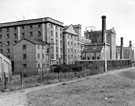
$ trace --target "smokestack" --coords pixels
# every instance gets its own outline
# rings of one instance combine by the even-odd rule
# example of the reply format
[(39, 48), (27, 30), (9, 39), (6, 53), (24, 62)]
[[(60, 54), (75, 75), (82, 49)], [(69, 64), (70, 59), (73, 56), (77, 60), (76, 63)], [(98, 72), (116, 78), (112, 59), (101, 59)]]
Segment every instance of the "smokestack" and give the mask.
[(132, 47), (132, 41), (129, 41), (129, 47)]
[(102, 17), (102, 43), (106, 42), (105, 41), (105, 37), (106, 29), (106, 16), (102, 16), (101, 19)]
[(120, 50), (120, 59), (124, 58), (123, 57), (123, 37), (121, 37), (121, 41)]

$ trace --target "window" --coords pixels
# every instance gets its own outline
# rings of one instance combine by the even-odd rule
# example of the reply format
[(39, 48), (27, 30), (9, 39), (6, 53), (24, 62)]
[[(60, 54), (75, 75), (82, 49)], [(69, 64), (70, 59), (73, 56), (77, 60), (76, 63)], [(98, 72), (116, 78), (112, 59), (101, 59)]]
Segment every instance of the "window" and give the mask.
[(18, 30), (16, 29), (18, 28), (14, 27), (14, 31)]
[(60, 38), (62, 38), (62, 32), (60, 35)]
[(73, 45), (73, 42), (71, 42), (71, 45)]
[(2, 42), (0, 42), (0, 46), (2, 46)]
[(0, 51), (1, 54), (3, 52), (1, 48)]
[(22, 26), (22, 29), (24, 29), (24, 26)]
[(32, 25), (28, 26), (31, 28), (29, 29), (32, 29)]
[(58, 37), (57, 31), (56, 33), (56, 37)]
[(8, 35), (7, 33), (6, 38), (9, 38), (9, 34)]
[(22, 32), (22, 38), (26, 37), (25, 36), (24, 32), (23, 34)]
[(68, 51), (70, 54), (70, 49), (68, 47)]
[(93, 60), (96, 58), (92, 57)]
[(9, 32), (9, 28), (5, 29), (8, 31), (6, 32)]
[(56, 47), (56, 52), (58, 52), (58, 47)]
[(30, 32), (30, 36), (34, 35), (32, 34), (34, 33)]
[(38, 24), (38, 28), (41, 28), (41, 26), (42, 25)]
[(7, 53), (10, 53), (10, 49), (7, 49)]
[(10, 46), (10, 42), (8, 40), (6, 43), (7, 46)]
[(58, 29), (57, 25), (56, 27), (56, 31)]
[(18, 43), (16, 42), (18, 41), (14, 41), (14, 44)]
[(2, 32), (2, 29), (0, 27), (0, 32)]
[(17, 34), (15, 32), (14, 34), (14, 38), (17, 38)]
[(98, 55), (97, 59), (99, 60), (100, 58)]
[(44, 54), (42, 54), (42, 58), (44, 59)]
[(26, 59), (26, 54), (23, 54), (23, 59)]
[(53, 28), (53, 25), (51, 23), (51, 28)]
[(38, 49), (40, 49), (40, 45), (37, 45)]
[(41, 36), (41, 31), (38, 31), (38, 36)]
[(2, 35), (0, 35), (0, 39), (2, 39)]
[(26, 68), (27, 66), (27, 64), (23, 64), (23, 67)]
[(70, 42), (68, 42), (68, 45), (70, 45)]
[(40, 58), (40, 54), (38, 52), (38, 58)]
[(53, 36), (53, 31), (51, 31), (51, 36)]
[(26, 49), (26, 45), (24, 45), (22, 47), (24, 51)]
[(10, 55), (8, 55), (7, 56), (10, 60)]
[(40, 68), (40, 63), (38, 63), (38, 68)]
[(43, 67), (45, 67), (45, 63), (43, 63)]
[(44, 49), (44, 46), (42, 44), (42, 49)]

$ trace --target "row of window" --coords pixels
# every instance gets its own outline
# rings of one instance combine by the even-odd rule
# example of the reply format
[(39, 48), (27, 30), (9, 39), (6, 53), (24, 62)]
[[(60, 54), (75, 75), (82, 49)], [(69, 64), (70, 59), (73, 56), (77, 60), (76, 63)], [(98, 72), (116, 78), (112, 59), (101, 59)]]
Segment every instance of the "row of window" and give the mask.
[(26, 26), (25, 24), (25, 26), (21, 26), (21, 29), (25, 30), (23, 29), (30, 27), (28, 28), (33, 29), (34, 26), (35, 28), (35, 26), (39, 28), (41, 28), (41, 24), (37, 24), (39, 25), (30, 25)]
[[(87, 57), (87, 60), (91, 60), (91, 59), (92, 58), (92, 61), (93, 60), (97, 59), (98, 61), (100, 58), (98, 55), (97, 57), (91, 57), (91, 58), (89, 57)], [(84, 57), (82, 57), (82, 60), (86, 60), (86, 58)]]
[[(34, 35), (33, 32), (29, 32), (30, 37), (32, 37)], [(41, 31), (37, 31), (37, 35), (40, 36), (41, 36)], [(25, 34), (27, 33), (22, 33), (22, 37), (25, 37)]]
[(14, 31), (17, 31), (17, 27), (11, 27), (13, 28), (8, 27), (6, 28), (0, 28), (0, 34), (3, 30), (7, 30), (5, 31), (8, 32), (11, 30), (9, 29), (14, 29)]
[[(45, 63), (40, 64), (39, 62), (37, 65), (38, 69), (39, 68), (45, 67)], [(28, 67), (26, 63), (22, 64), (23, 67), (26, 68)], [(42, 66), (41, 67), (41, 65), (42, 65)]]
[(78, 40), (78, 36), (75, 36), (68, 34), (68, 37), (69, 39)]
[[(38, 53), (37, 56), (39, 60), (41, 56), (42, 59), (46, 58), (44, 56), (44, 54), (42, 54), (42, 58), (41, 55)], [(27, 54), (23, 54), (23, 59), (27, 59)]]
[[(56, 25), (51, 24), (50, 22), (51, 29), (52, 28), (54, 27), (52, 26), (55, 26), (55, 29), (58, 30), (58, 26)], [(60, 31), (63, 31), (62, 27), (61, 29), (60, 27)]]
[[(5, 50), (7, 51), (5, 52), (10, 53), (10, 49), (9, 48)], [(3, 53), (3, 49), (0, 49), (0, 53)]]
[[(10, 38), (10, 34), (6, 34), (6, 37), (7, 39)], [(17, 38), (17, 33), (14, 33), (14, 38)], [(3, 36), (1, 35), (3, 34), (0, 34), (0, 38), (1, 40)]]
[[(68, 60), (73, 59), (73, 60), (77, 60), (77, 56), (72, 55), (68, 55)], [(79, 57), (79, 56), (78, 55), (78, 57)]]
[[(10, 41), (7, 41), (6, 44), (6, 46), (10, 46)], [(2, 41), (1, 43), (0, 41), (0, 47), (4, 46), (3, 45)], [(16, 42), (18, 41), (14, 41), (14, 44), (18, 43)]]

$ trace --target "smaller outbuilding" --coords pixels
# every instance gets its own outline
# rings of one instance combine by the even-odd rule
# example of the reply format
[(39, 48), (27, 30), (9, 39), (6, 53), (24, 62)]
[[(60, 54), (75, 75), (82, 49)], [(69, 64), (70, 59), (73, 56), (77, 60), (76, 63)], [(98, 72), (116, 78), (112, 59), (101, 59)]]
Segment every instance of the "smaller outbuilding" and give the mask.
[(0, 82), (4, 80), (4, 78), (6, 78), (8, 82), (10, 79), (10, 77), (12, 74), (11, 68), (12, 70), (11, 65), (11, 60), (1, 53), (0, 54)]

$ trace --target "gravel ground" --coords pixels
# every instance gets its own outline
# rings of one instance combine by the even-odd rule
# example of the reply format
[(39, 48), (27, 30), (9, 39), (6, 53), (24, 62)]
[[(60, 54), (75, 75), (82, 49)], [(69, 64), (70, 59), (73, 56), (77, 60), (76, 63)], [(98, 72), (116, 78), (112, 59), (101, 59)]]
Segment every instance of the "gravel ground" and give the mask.
[(134, 80), (123, 77), (122, 74), (114, 74), (110, 73), (112, 74), (108, 74), (96, 77), (88, 78), (86, 80), (82, 80), (77, 82), (66, 84), (60, 85), (55, 87), (47, 88), (42, 90), (34, 91), (30, 93), (27, 94), (28, 98), (28, 106), (135, 106), (135, 82)]

